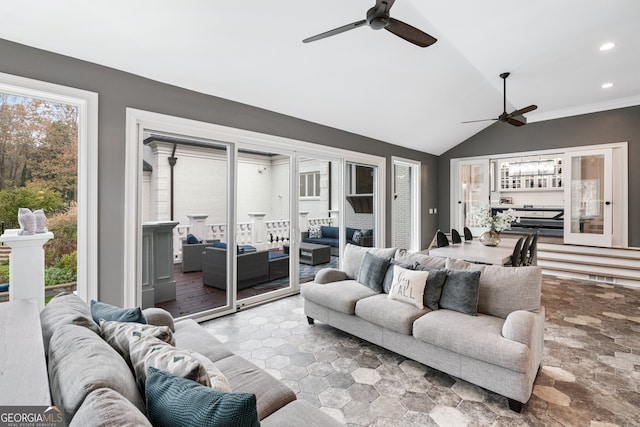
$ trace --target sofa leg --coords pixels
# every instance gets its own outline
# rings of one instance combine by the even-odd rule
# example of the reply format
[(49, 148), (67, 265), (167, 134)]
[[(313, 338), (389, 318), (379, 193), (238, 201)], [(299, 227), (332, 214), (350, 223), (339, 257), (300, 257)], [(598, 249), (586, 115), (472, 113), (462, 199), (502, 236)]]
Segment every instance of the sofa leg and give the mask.
[(314, 323), (314, 319), (308, 316), (307, 315), (307, 320), (309, 325), (313, 325)]
[(519, 413), (521, 413), (523, 409), (524, 404), (520, 402), (513, 399), (508, 398), (508, 400), (509, 408), (513, 411)]

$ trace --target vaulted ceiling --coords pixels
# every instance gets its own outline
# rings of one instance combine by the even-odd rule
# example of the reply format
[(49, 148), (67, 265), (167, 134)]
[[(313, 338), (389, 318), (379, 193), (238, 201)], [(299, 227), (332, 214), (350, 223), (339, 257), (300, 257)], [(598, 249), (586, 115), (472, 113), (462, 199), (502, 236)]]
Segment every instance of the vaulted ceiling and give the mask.
[[(386, 31), (375, 31), (365, 26), (314, 43), (302, 44), (304, 38), (362, 19), (375, 0), (277, 0), (189, 0), (175, 1), (143, 0), (115, 0), (104, 2), (34, 0), (3, 2), (0, 38), (86, 60), (189, 89), (233, 100), (429, 153), (439, 155), (495, 122), (464, 124), (460, 121), (497, 117), (502, 111), (502, 72), (512, 72), (507, 82), (508, 111), (537, 103), (538, 109), (527, 115), (529, 123), (597, 111), (640, 104), (640, 2), (636, 0), (515, 0), (396, 0), (390, 15), (438, 38), (438, 42), (427, 48), (416, 47)], [(598, 50), (606, 42), (616, 43), (612, 50)], [(608, 89), (600, 88), (606, 81), (614, 84)]]

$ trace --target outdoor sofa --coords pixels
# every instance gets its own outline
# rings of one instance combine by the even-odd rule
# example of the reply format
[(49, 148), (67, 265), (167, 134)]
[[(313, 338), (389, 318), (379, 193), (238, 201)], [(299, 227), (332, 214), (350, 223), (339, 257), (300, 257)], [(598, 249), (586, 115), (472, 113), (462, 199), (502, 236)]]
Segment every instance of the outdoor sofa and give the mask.
[[(316, 274), (315, 281), (301, 285), (301, 293), (304, 298), (304, 310), (310, 324), (318, 320), (404, 356), (504, 396), (513, 410), (520, 411), (530, 397), (542, 357), (545, 311), (541, 303), (541, 271), (539, 267), (508, 267), (471, 264), (463, 261), (433, 257), (419, 253), (410, 253), (392, 248), (364, 248), (348, 244), (344, 251), (343, 270), (325, 268)], [(406, 277), (418, 276), (410, 271), (427, 271), (428, 275), (422, 294), (416, 286), (420, 281), (401, 281)], [(399, 299), (393, 288), (396, 279), (404, 292), (403, 297), (409, 295), (413, 304)], [(417, 307), (421, 297), (424, 308)], [(380, 259), (390, 263), (387, 267)]]
[[(302, 242), (309, 243), (331, 246), (331, 256), (339, 256), (339, 227), (331, 226), (315, 226), (314, 229), (310, 228), (310, 230), (302, 233)], [(346, 243), (360, 246), (369, 247), (373, 247), (373, 230), (369, 229), (361, 229), (346, 227)]]

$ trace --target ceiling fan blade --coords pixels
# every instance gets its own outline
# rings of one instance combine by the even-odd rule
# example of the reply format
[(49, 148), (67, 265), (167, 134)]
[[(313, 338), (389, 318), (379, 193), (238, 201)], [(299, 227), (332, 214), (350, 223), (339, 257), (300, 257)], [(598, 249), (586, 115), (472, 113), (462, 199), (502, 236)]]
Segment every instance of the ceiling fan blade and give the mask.
[(537, 107), (536, 105), (530, 105), (530, 106), (517, 110), (511, 113), (510, 116), (519, 116), (534, 110), (538, 108)]
[(385, 29), (399, 37), (403, 38), (403, 39), (421, 47), (427, 47), (435, 43), (437, 39), (426, 33), (410, 25), (396, 19), (390, 17), (389, 22), (386, 26)]
[(362, 20), (360, 21), (354, 22), (331, 30), (305, 39), (304, 38), (303, 43), (307, 43), (319, 40), (351, 30), (367, 24), (367, 20)]
[(506, 119), (507, 120), (505, 121), (512, 125), (519, 127), (524, 125), (528, 122), (524, 116), (511, 116)]
[(472, 123), (488, 121), (495, 121), (499, 120), (496, 118), (492, 118), (494, 119), (484, 119), (478, 120), (466, 121), (460, 122), (463, 123)]

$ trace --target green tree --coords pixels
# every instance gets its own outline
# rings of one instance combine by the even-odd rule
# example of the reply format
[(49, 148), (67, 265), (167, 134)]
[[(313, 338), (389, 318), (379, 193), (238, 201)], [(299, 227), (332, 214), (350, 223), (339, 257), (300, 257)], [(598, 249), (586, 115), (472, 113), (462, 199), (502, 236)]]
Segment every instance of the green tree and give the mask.
[(32, 210), (43, 209), (47, 215), (64, 205), (62, 199), (57, 191), (38, 185), (30, 183), (23, 187), (13, 187), (0, 191), (0, 221), (17, 221), (18, 208), (28, 208)]

